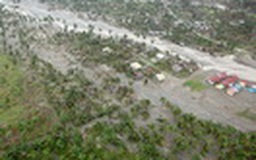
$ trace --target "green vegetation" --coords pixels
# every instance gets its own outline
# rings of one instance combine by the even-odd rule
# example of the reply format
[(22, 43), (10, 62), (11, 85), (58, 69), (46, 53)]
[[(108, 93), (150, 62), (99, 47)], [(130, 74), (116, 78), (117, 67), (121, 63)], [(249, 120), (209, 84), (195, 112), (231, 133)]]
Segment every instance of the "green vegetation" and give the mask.
[(1, 81), (0, 88), (0, 103), (1, 101), (0, 110), (0, 138), (1, 136), (0, 145), (0, 157), (4, 150), (5, 150), (24, 141), (32, 141), (36, 138), (48, 132), (53, 127), (51, 127), (54, 123), (54, 116), (51, 112), (52, 109), (44, 106), (39, 107), (37, 103), (42, 98), (43, 94), (40, 87), (36, 81), (31, 82), (30, 78), (31, 76), (30, 72), (24, 72), (22, 66), (18, 63), (16, 58), (11, 56), (5, 55), (0, 55), (0, 77)]
[(188, 87), (193, 91), (199, 92), (204, 90), (208, 88), (205, 84), (200, 81), (202, 80), (189, 80), (183, 84), (185, 85), (183, 86), (187, 86)]
[(256, 113), (251, 112), (249, 109), (247, 109), (239, 113), (238, 114), (238, 115), (248, 119), (251, 120), (256, 121)]
[(23, 113), (21, 112), (24, 112), (24, 108), (22, 106), (18, 106), (20, 105), (21, 98), (20, 97), (23, 91), (22, 86), (21, 87), (23, 77), (21, 72), (10, 59), (10, 57), (1, 54), (0, 59), (0, 74), (1, 72), (0, 79), (1, 83), (0, 84), (0, 125), (3, 124), (13, 123), (13, 121), (17, 121), (20, 119), (18, 119)]
[(13, 124), (18, 122), (25, 112), (25, 108), (22, 106), (13, 106), (8, 109), (1, 109), (0, 114), (1, 118), (0, 116), (0, 125), (4, 125)]
[[(14, 66), (13, 62), (6, 56), (1, 56), (0, 59), (0, 73), (1, 71), (0, 80), (0, 85), (1, 89), (0, 90), (0, 95), (1, 99), (0, 101), (2, 105), (4, 102), (3, 97), (7, 97), (10, 99), (14, 98), (20, 95), (22, 91), (22, 89), (20, 85), (22, 82), (22, 73), (15, 67)], [(10, 96), (9, 98), (8, 96)]]

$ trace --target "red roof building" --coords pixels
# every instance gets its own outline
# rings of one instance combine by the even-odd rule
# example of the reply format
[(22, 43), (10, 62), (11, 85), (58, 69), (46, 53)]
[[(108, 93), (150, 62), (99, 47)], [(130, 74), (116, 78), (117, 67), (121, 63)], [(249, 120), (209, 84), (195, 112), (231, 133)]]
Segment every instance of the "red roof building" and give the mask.
[(228, 75), (224, 72), (222, 72), (216, 75), (211, 77), (207, 80), (209, 84), (210, 83), (212, 85), (213, 85), (220, 82), (226, 78), (227, 76)]
[(256, 82), (254, 82), (246, 80), (240, 80), (240, 84), (244, 87), (252, 86), (256, 85)]
[(232, 84), (239, 80), (240, 79), (236, 76), (229, 76), (229, 77), (222, 81), (221, 84), (225, 86), (226, 87), (227, 87)]

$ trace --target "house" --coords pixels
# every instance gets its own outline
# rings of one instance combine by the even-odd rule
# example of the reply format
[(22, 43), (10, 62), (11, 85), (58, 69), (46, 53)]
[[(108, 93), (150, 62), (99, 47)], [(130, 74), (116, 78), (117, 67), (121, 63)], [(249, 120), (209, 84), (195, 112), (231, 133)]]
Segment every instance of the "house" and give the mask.
[(207, 81), (209, 84), (214, 85), (220, 82), (226, 78), (227, 76), (228, 75), (224, 72), (222, 72), (218, 74), (209, 78)]
[(247, 88), (246, 90), (251, 93), (256, 93), (256, 88)]
[(240, 86), (241, 85), (244, 87), (255, 85), (256, 85), (256, 83), (254, 82), (249, 81), (245, 80), (240, 80), (239, 84), (240, 82)]
[(159, 82), (163, 82), (165, 79), (165, 77), (163, 73), (158, 73), (157, 75), (156, 73), (156, 78)]
[(157, 53), (156, 58), (159, 60), (161, 60), (165, 58), (165, 55), (161, 53)]
[(250, 86), (246, 88), (247, 91), (251, 93), (256, 93), (256, 84), (251, 84)]
[(226, 93), (230, 96), (234, 96), (237, 92), (237, 90), (235, 88), (231, 87), (227, 89)]
[(130, 64), (130, 66), (132, 69), (136, 71), (137, 70), (141, 69), (142, 67), (142, 65), (141, 64), (137, 62), (134, 62)]
[(226, 87), (222, 84), (218, 84), (214, 87), (216, 87), (216, 89), (222, 90)]
[(239, 83), (234, 83), (236, 84), (232, 84), (230, 88), (227, 89), (226, 93), (231, 96), (233, 96), (241, 91), (243, 88)]
[(238, 80), (240, 79), (236, 76), (229, 76), (221, 82), (219, 83), (221, 84), (216, 85), (217, 90), (218, 89), (222, 89), (226, 88), (230, 86)]
[(111, 53), (113, 51), (110, 47), (106, 47), (101, 50), (106, 53)]

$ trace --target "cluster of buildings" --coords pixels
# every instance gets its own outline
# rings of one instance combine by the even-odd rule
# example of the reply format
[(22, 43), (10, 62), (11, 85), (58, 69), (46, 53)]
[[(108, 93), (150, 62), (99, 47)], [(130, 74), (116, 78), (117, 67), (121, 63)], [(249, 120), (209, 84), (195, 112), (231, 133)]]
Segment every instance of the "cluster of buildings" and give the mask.
[(130, 63), (129, 64), (129, 69), (132, 73), (133, 78), (137, 80), (142, 79), (143, 77), (156, 79), (156, 80), (161, 82), (165, 80), (166, 78), (164, 72), (169, 71), (172, 73), (177, 75), (181, 73), (185, 73), (190, 74), (197, 70), (198, 69), (198, 65), (189, 59), (185, 57), (179, 55), (173, 56), (163, 53), (157, 53), (153, 55), (146, 55), (144, 60), (138, 61), (134, 61)]
[(134, 79), (139, 80), (144, 78), (145, 77), (150, 77), (155, 79), (160, 82), (163, 82), (165, 79), (165, 75), (162, 73), (157, 72), (157, 71), (150, 67), (146, 67), (146, 68), (142, 66), (143, 65), (138, 62), (132, 62), (134, 63), (130, 63), (130, 68), (132, 69), (131, 72)]
[(246, 90), (251, 93), (256, 93), (256, 82), (252, 82), (245, 80), (240, 79), (238, 76), (234, 75), (228, 75), (227, 73), (223, 72), (210, 77), (207, 81), (210, 84), (216, 87), (217, 89), (221, 90), (225, 90), (228, 95), (233, 96), (238, 93), (242, 91), (242, 90)]
[[(154, 68), (148, 65), (143, 65), (139, 62), (133, 62), (129, 64), (131, 65), (130, 66), (133, 78), (137, 80), (138, 80), (142, 79), (146, 77), (148, 78), (152, 78), (160, 82), (163, 82), (166, 78), (164, 74), (165, 73), (159, 72)], [(154, 57), (150, 59), (150, 63), (152, 63), (154, 64), (165, 59), (166, 57), (166, 55), (162, 53), (157, 53)]]

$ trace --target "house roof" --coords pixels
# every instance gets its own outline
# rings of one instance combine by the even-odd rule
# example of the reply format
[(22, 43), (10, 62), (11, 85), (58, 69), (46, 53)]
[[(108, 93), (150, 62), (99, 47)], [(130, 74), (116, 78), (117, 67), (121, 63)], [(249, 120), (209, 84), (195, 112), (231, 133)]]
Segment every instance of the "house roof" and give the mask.
[(142, 65), (141, 64), (137, 62), (134, 62), (130, 64), (130, 67), (135, 70), (141, 69), (142, 67)]
[(165, 56), (165, 55), (161, 53), (157, 53), (156, 57), (158, 57), (156, 58), (160, 60), (166, 57)]
[(237, 90), (233, 88), (229, 88), (226, 93), (231, 96), (233, 96), (236, 92), (237, 94)]
[(106, 47), (101, 50), (104, 52), (110, 52), (108, 53), (112, 52), (112, 49), (110, 47)]
[(220, 73), (209, 78), (210, 81), (214, 82), (218, 82), (222, 80), (227, 77), (227, 74), (225, 72), (221, 72), (223, 73)]
[(164, 81), (165, 80), (165, 76), (161, 73), (157, 73), (159, 74), (156, 74), (156, 78), (160, 81)]
[(239, 79), (237, 76), (231, 76), (225, 79), (225, 80), (220, 83), (224, 85), (228, 85), (232, 83), (233, 83)]

